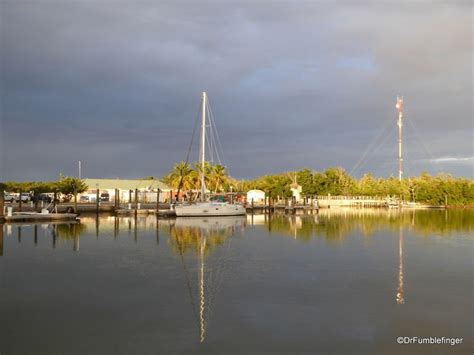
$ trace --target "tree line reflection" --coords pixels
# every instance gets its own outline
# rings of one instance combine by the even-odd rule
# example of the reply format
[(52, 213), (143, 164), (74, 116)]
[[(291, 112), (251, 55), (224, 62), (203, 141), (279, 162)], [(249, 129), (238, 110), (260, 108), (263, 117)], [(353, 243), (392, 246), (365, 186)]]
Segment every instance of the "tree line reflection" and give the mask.
[(424, 236), (442, 235), (447, 237), (451, 234), (460, 232), (471, 234), (474, 230), (474, 210), (402, 210), (368, 209), (347, 209), (331, 210), (321, 210), (319, 214), (286, 215), (282, 214), (248, 216), (249, 225), (262, 225), (271, 233), (276, 233), (289, 236), (301, 240), (309, 240), (316, 236), (323, 237), (329, 241), (342, 241), (354, 232), (359, 231), (365, 236), (370, 237), (382, 230), (387, 230), (395, 232), (400, 228), (412, 231), (415, 235)]
[[(415, 235), (428, 237), (435, 235), (448, 236), (453, 233), (474, 234), (474, 210), (445, 210), (439, 211), (423, 210), (347, 209), (320, 210), (320, 214), (298, 215), (275, 214), (271, 215), (248, 215), (245, 224), (239, 224), (242, 229), (247, 225), (264, 227), (269, 233), (287, 236), (297, 240), (308, 241), (315, 237), (322, 237), (331, 242), (341, 242), (354, 232), (360, 232), (365, 236), (370, 237), (382, 230), (397, 232), (399, 228), (410, 231)], [(173, 251), (177, 254), (198, 250), (204, 227), (208, 236), (205, 255), (223, 244), (226, 236), (233, 233), (237, 227), (227, 219), (216, 222), (209, 219), (205, 223), (201, 221), (196, 225), (197, 220), (173, 219), (158, 220), (155, 216), (125, 217), (108, 216), (96, 218), (96, 216), (83, 216), (80, 223), (22, 224), (7, 224), (0, 228), (0, 257), (4, 252), (4, 236), (16, 235), (20, 244), (25, 236), (32, 236), (36, 246), (38, 242), (38, 234), (50, 237), (52, 247), (56, 247), (57, 243), (66, 243), (73, 242), (73, 250), (79, 250), (81, 236), (110, 237), (116, 238), (120, 235), (126, 234), (138, 243), (140, 235), (154, 233), (158, 245), (161, 232), (172, 236), (168, 241)]]

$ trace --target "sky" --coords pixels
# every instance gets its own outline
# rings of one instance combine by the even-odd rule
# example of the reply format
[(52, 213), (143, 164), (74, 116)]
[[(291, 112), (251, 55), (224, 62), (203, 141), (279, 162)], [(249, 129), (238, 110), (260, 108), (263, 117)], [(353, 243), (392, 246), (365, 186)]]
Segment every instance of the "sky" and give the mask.
[[(473, 5), (471, 1), (220, 1), (48, 1), (0, 0), (1, 103), (0, 110), (0, 180), (52, 180), (61, 175), (78, 176), (78, 161), (82, 161), (82, 178), (135, 178), (164, 175), (176, 162), (185, 160), (199, 108), (202, 91), (207, 91), (221, 142), (223, 162), (234, 178), (249, 178), (307, 167), (316, 171), (339, 165), (356, 176), (370, 171), (377, 176), (398, 176), (397, 124), (396, 97), (403, 94), (405, 110), (404, 139), (406, 177), (425, 171), (474, 178), (473, 115)], [(192, 160), (198, 160), (198, 147), (193, 147)]]

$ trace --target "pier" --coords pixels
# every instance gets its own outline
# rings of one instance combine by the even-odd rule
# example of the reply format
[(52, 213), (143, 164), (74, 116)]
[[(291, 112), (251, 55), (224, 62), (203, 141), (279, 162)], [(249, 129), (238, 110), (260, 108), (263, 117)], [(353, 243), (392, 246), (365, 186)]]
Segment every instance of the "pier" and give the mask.
[(343, 207), (366, 208), (386, 208), (390, 206), (399, 206), (401, 201), (384, 197), (362, 196), (339, 196), (323, 195), (304, 199), (299, 202), (293, 202), (290, 200), (280, 200), (276, 201), (266, 198), (264, 203), (253, 203), (253, 201), (247, 202), (246, 208), (248, 213), (263, 213), (282, 212), (292, 214), (299, 212), (308, 213), (312, 213), (317, 212), (320, 208)]
[(398, 204), (399, 200), (391, 199), (387, 197), (369, 196), (337, 196), (325, 195), (323, 196), (316, 196), (319, 206), (328, 208), (333, 207), (368, 207), (373, 208), (388, 207), (392, 203)]

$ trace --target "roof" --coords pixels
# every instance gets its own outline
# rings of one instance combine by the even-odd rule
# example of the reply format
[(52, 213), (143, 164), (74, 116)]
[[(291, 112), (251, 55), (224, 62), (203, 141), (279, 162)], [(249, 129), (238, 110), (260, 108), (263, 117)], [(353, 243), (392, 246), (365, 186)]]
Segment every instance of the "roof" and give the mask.
[(303, 186), (300, 185), (296, 182), (292, 183), (290, 186), (290, 188), (295, 189), (299, 189)]
[(161, 190), (170, 190), (169, 186), (159, 180), (151, 179), (138, 179), (134, 180), (112, 179), (83, 179), (87, 185), (89, 189), (97, 189), (95, 188), (104, 189), (134, 190), (136, 189), (143, 190), (155, 190), (158, 188)]
[(265, 192), (261, 190), (255, 189), (251, 189), (253, 190), (250, 190), (246, 193), (252, 193), (265, 194)]

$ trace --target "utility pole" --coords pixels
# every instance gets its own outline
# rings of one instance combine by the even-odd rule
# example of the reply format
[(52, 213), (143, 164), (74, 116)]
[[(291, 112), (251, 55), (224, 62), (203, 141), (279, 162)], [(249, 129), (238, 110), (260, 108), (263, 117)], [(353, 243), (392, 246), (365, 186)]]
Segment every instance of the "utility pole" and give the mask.
[(78, 176), (80, 180), (82, 178), (81, 169), (81, 162), (79, 159), (78, 164)]
[(398, 145), (399, 155), (398, 153), (399, 161), (399, 178), (400, 182), (402, 180), (403, 172), (403, 159), (402, 150), (403, 118), (403, 97), (401, 97), (397, 96), (397, 102), (396, 107), (398, 111), (398, 120), (397, 124), (399, 129), (398, 141)]

